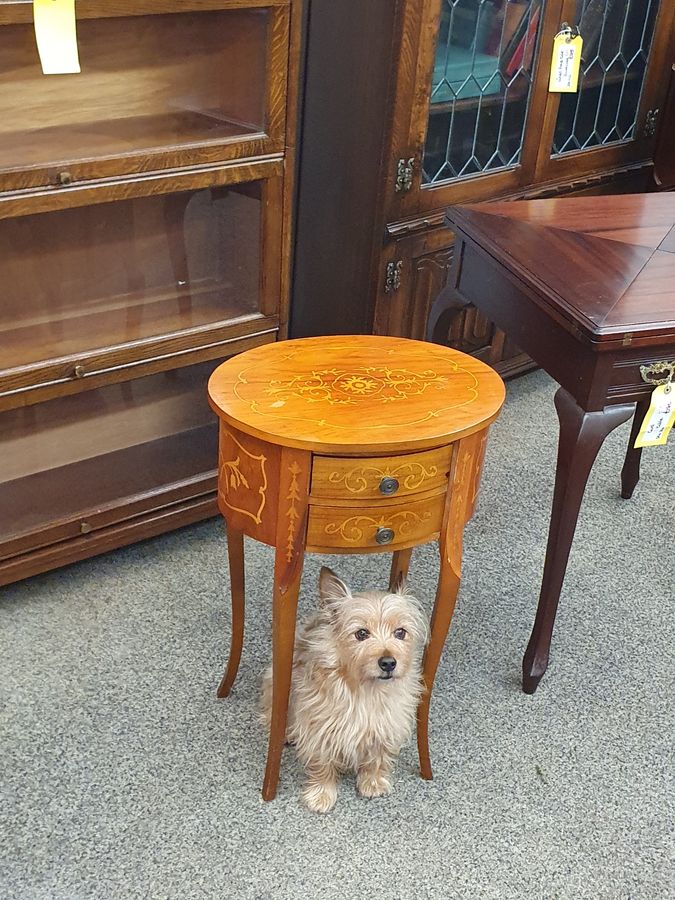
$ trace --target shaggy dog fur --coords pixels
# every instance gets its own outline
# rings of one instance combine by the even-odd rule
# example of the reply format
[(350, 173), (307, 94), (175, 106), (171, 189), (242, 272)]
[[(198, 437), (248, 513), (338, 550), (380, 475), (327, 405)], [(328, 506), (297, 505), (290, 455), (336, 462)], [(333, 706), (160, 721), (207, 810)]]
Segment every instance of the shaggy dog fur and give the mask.
[[(340, 773), (355, 771), (360, 795), (371, 798), (390, 793), (390, 774), (397, 755), (413, 729), (416, 711), (423, 688), (420, 671), (422, 653), (427, 637), (427, 622), (422, 610), (401, 584), (392, 592), (371, 591), (355, 594), (329, 569), (323, 567), (319, 578), (320, 608), (303, 623), (296, 643), (286, 740), (294, 745), (308, 776), (302, 797), (308, 809), (327, 813), (335, 804)], [(269, 668), (263, 680), (263, 716), (268, 728), (271, 716), (272, 672)]]

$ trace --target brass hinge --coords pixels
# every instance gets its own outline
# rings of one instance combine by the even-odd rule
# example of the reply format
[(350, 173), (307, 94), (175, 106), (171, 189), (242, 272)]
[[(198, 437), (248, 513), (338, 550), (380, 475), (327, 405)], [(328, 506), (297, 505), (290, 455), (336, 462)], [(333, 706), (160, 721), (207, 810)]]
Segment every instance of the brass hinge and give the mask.
[(656, 131), (656, 123), (659, 113), (659, 107), (654, 109), (651, 109), (647, 112), (644, 129), (644, 133), (645, 137), (653, 137)]
[(399, 159), (397, 163), (397, 175), (395, 185), (395, 192), (408, 192), (412, 187), (415, 159), (412, 157), (407, 159), (403, 158)]
[(385, 282), (384, 289), (386, 293), (394, 293), (401, 287), (401, 276), (403, 264), (403, 260), (397, 260), (387, 263), (385, 275)]

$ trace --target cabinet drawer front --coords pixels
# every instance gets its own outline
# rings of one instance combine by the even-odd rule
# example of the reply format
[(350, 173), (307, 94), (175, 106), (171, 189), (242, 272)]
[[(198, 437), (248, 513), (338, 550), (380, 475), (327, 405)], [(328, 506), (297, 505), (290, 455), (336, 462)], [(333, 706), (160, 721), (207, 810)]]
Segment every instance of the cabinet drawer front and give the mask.
[(318, 498), (345, 499), (381, 499), (390, 497), (394, 503), (401, 496), (429, 491), (436, 488), (441, 489), (447, 482), (452, 452), (451, 445), (439, 449), (401, 456), (363, 459), (315, 457), (312, 472), (311, 495)]
[(383, 550), (422, 543), (440, 532), (446, 493), (441, 492), (426, 499), (389, 506), (369, 507), (340, 507), (310, 506), (307, 540), (308, 548)]

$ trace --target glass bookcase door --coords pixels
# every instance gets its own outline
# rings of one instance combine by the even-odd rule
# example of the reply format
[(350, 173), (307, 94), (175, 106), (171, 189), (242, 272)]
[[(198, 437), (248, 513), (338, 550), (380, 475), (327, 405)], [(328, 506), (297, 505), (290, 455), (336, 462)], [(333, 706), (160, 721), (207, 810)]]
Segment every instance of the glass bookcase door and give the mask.
[(578, 93), (561, 94), (551, 152), (554, 157), (634, 140), (638, 124), (638, 114), (660, 4), (659, 0), (577, 0), (574, 20), (584, 41)]
[(422, 188), (436, 188), (458, 180), (517, 168), (520, 162), (542, 11), (542, 0), (442, 0), (440, 23), (435, 52), (422, 171)]
[[(40, 390), (56, 382), (71, 381), (88, 388), (87, 380), (104, 372), (195, 351), (278, 326), (280, 238), (270, 206), (281, 190), (279, 177), (238, 181), (235, 168), (93, 188), (89, 204), (2, 218), (10, 202), (0, 205), (0, 284), (4, 285), (0, 307), (0, 400), (21, 391)], [(265, 163), (245, 169), (250, 179), (250, 170), (269, 171), (278, 164)], [(67, 196), (77, 203), (77, 190)], [(133, 189), (137, 196), (124, 196)]]
[(174, 167), (188, 159), (212, 162), (278, 150), (283, 144), (283, 105), (270, 103), (271, 93), (284, 95), (287, 48), (281, 42), (271, 43), (272, 31), (287, 21), (287, 10), (266, 8), (181, 11), (177, 2), (177, 12), (78, 19), (77, 31), (81, 73), (44, 76), (40, 65), (32, 23), (0, 23), (0, 186), (4, 189), (28, 187)]

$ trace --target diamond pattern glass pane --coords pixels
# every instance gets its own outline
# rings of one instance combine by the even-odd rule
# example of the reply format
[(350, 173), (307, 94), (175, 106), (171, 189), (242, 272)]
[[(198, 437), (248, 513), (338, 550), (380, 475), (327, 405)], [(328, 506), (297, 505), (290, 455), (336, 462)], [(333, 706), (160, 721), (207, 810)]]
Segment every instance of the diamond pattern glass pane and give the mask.
[(442, 12), (435, 59), (423, 169), (423, 183), (429, 185), (517, 166), (520, 161), (524, 126), (531, 87), (531, 75), (538, 37), (542, 0), (442, 0)]
[(582, 62), (578, 93), (561, 95), (552, 151), (554, 156), (633, 139), (635, 135), (636, 121), (659, 0), (577, 0), (576, 22), (583, 39)]

